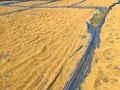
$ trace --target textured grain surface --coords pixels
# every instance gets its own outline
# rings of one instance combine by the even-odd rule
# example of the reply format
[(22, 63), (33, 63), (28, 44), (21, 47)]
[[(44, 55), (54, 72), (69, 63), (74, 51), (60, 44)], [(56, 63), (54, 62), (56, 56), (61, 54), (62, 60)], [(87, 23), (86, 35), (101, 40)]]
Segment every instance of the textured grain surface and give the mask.
[[(85, 51), (87, 45), (91, 35), (87, 32), (86, 21), (89, 21), (93, 16), (99, 12), (94, 8), (90, 8), (85, 9), (81, 8), (58, 8), (60, 7), (54, 8), (42, 8), (38, 7), (30, 8), (31, 6), (40, 6), (40, 5), (53, 7), (54, 6), (69, 6), (73, 5), (78, 6), (92, 7), (97, 6), (108, 7), (117, 0), (111, 0), (107, 1), (103, 0), (99, 1), (100, 0), (87, 0), (81, 3), (79, 3), (84, 0), (62, 0), (50, 3), (46, 3), (49, 1), (34, 1), (24, 2), (13, 4), (9, 6), (0, 6), (0, 90), (62, 90), (69, 79), (71, 74), (75, 68), (77, 63), (80, 59)], [(91, 71), (90, 73), (82, 85), (82, 90), (111, 90), (114, 86), (114, 90), (118, 90), (119, 86), (120, 86), (119, 82), (120, 78), (119, 77), (120, 73), (119, 60), (120, 56), (119, 52), (120, 36), (119, 29), (120, 31), (119, 25), (120, 21), (119, 17), (120, 13), (119, 12), (120, 8), (119, 4), (112, 9), (106, 19), (104, 24), (101, 29), (100, 36), (101, 43), (100, 48), (95, 50)], [(30, 7), (25, 7), (29, 5)]]
[[(89, 39), (89, 35), (87, 31), (85, 22), (89, 20), (96, 11), (94, 10), (89, 10), (69, 9), (31, 9), (33, 10), (29, 10), (13, 14), (9, 16), (1, 16), (0, 19), (0, 39), (0, 56), (7, 54), (10, 56), (0, 61), (0, 69), (1, 67), (0, 78), (1, 82), (0, 83), (0, 89), (9, 88), (9, 90), (27, 90), (25, 89), (32, 90), (36, 89), (39, 90), (45, 90), (53, 83), (54, 79), (58, 76), (54, 83), (50, 88), (54, 90), (62, 90), (65, 84), (69, 78), (72, 71), (74, 69), (77, 62), (80, 58), (82, 54), (83, 54), (86, 47), (86, 45)], [(83, 47), (71, 57), (71, 55), (82, 45), (83, 45)], [(87, 37), (83, 39), (82, 36), (87, 36)], [(58, 75), (57, 75), (59, 72), (60, 71), (59, 77)]]

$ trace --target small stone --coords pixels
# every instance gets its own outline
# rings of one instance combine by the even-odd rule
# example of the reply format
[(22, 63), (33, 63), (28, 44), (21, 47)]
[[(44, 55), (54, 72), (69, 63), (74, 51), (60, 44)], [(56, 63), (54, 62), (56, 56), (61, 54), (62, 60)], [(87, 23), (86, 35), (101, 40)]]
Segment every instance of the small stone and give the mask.
[(10, 74), (7, 74), (3, 77), (8, 78), (10, 77)]
[(81, 35), (81, 39), (84, 39), (88, 36), (85, 35)]
[(107, 76), (103, 78), (103, 81), (106, 83), (110, 82), (109, 81), (108, 77)]
[(99, 61), (98, 57), (95, 61), (95, 63), (98, 63), (98, 59)]
[(109, 41), (113, 44), (115, 42), (113, 41)]
[(1, 55), (0, 60), (1, 60), (5, 59), (9, 57), (9, 54), (6, 54), (2, 56)]
[(120, 68), (116, 66), (117, 67), (113, 67), (115, 68), (113, 69), (120, 70)]

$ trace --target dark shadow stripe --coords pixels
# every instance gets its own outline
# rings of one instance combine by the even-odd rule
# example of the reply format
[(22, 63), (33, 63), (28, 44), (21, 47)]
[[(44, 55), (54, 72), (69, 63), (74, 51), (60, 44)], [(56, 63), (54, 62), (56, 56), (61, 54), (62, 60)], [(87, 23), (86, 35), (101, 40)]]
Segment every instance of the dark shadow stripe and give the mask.
[(59, 76), (61, 73), (63, 69), (62, 67), (57, 74), (54, 79), (51, 83), (47, 88), (46, 90), (50, 90), (50, 89), (56, 81)]
[(83, 45), (81, 45), (78, 49), (74, 51), (72, 55), (68, 58), (70, 58), (81, 49), (82, 49)]
[(7, 6), (13, 4), (19, 3), (21, 1), (13, 1), (15, 2), (11, 1), (13, 2), (10, 1), (8, 2), (7, 2), (0, 4), (0, 6)]
[(88, 0), (82, 0), (82, 1), (75, 3), (69, 6), (71, 7), (76, 6), (76, 5), (84, 2)]
[[(0, 14), (0, 16), (3, 16), (3, 15), (9, 15), (9, 14), (13, 14), (13, 13), (21, 12), (21, 11), (30, 10), (30, 9), (34, 9), (34, 8), (53, 8), (53, 9), (56, 9), (57, 8), (99, 9), (99, 8), (103, 8), (103, 7), (90, 7), (88, 6), (88, 7), (80, 7), (79, 5), (78, 7), (69, 7), (69, 6), (18, 6), (18, 7), (25, 7), (25, 9), (15, 10), (15, 11), (7, 12), (7, 13), (2, 13), (2, 14)], [(17, 6), (13, 6), (13, 7), (17, 7)], [(10, 7), (12, 7), (11, 5)], [(9, 7), (9, 6), (8, 6)]]

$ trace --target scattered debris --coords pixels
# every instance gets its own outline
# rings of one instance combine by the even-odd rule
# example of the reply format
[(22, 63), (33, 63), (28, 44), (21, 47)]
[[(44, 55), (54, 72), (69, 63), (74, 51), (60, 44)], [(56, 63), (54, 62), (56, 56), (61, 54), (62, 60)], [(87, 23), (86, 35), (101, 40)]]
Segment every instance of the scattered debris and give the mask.
[(85, 35), (80, 35), (81, 39), (84, 39), (88, 36)]
[(96, 58), (95, 63), (98, 63), (99, 58)]
[(103, 82), (108, 83), (109, 81), (108, 76), (106, 76), (103, 78)]
[(2, 56), (1, 55), (0, 60), (2, 60), (7, 58), (11, 55), (7, 54), (6, 54)]
[(117, 67), (115, 67), (112, 69), (120, 70), (120, 68), (116, 66)]

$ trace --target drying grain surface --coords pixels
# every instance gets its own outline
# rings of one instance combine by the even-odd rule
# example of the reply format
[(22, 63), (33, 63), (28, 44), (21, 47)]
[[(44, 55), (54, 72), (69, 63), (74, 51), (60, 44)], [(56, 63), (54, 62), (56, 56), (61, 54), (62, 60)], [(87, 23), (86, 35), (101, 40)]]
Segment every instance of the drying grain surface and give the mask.
[(76, 3), (79, 3), (84, 0), (58, 0), (55, 2), (44, 5), (47, 6), (69, 6)]
[[(70, 74), (72, 73), (75, 68), (77, 63), (80, 59), (85, 51), (87, 45), (90, 39), (90, 35), (87, 30), (86, 21), (89, 21), (93, 16), (99, 12), (94, 8), (86, 8), (88, 9), (80, 8), (58, 8), (60, 7), (54, 8), (39, 8), (41, 7), (27, 8), (23, 6), (39, 5), (38, 6), (42, 5), (44, 6), (68, 6), (72, 5), (78, 6), (93, 7), (98, 6), (107, 7), (118, 0), (108, 0), (110, 1), (102, 0), (85, 0), (87, 1), (79, 0), (59, 0), (55, 2), (47, 3), (49, 1), (33, 1), (10, 4), (10, 6), (0, 6), (0, 90), (62, 90), (67, 82), (70, 78)], [(120, 6), (116, 5), (110, 12), (107, 17), (104, 24), (101, 29), (100, 36), (100, 49), (95, 49), (94, 56), (92, 64), (91, 71), (85, 80), (82, 85), (82, 90), (110, 90), (114, 88), (114, 90), (119, 90), (120, 83), (120, 77), (119, 79), (120, 71), (120, 51), (119, 53), (120, 39), (119, 26), (120, 20), (119, 16), (120, 14), (119, 9), (120, 11)], [(81, 3), (79, 2), (84, 1)]]
[(83, 3), (77, 5), (80, 6), (90, 6), (103, 7), (108, 7), (112, 4), (118, 1), (119, 0), (108, 0), (110, 1), (102, 0), (87, 0)]
[[(90, 37), (89, 33), (87, 32), (86, 23), (97, 11), (93, 10), (68, 9), (44, 9), (35, 8), (37, 9), (27, 10), (22, 12), (16, 13), (6, 16), (0, 16), (0, 56), (2, 60), (0, 62), (0, 89), (19, 90), (45, 90), (49, 88), (53, 90), (62, 90), (64, 87), (69, 78), (71, 73), (75, 67), (77, 65), (76, 64), (83, 54), (85, 50), (87, 44)], [(74, 54), (73, 54), (80, 46), (84, 46), (79, 51)], [(54, 83), (53, 85), (51, 84)]]
[(14, 11), (24, 9), (22, 8), (16, 7), (12, 7), (0, 6), (0, 14), (8, 13), (9, 12), (13, 12)]
[(44, 4), (51, 1), (48, 0), (44, 0), (42, 1), (32, 1), (22, 2), (14, 4), (12, 5), (17, 6), (28, 6), (38, 4)]

